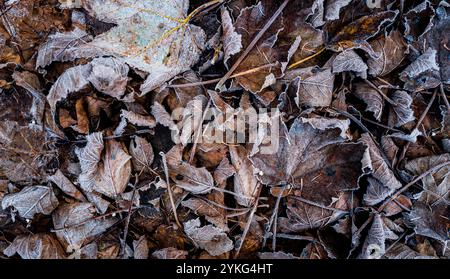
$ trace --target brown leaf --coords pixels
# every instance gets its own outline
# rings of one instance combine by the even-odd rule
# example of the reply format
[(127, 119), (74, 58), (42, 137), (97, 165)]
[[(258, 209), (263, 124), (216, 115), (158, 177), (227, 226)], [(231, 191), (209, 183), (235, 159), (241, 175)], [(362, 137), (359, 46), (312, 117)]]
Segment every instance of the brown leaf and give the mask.
[(86, 201), (85, 197), (83, 195), (67, 177), (62, 173), (60, 169), (58, 169), (54, 174), (48, 177), (48, 180), (51, 181), (66, 194), (80, 201)]
[[(340, 120), (330, 121), (327, 127), (314, 128), (305, 118), (297, 118), (288, 132), (286, 125), (280, 123), (279, 145), (273, 154), (264, 154), (258, 153), (249, 158), (260, 174), (258, 178), (262, 183), (272, 186), (290, 184), (302, 187), (302, 197), (309, 200), (328, 206), (341, 190), (350, 190), (358, 188), (357, 183), (362, 171), (363, 166), (361, 162), (365, 149), (363, 144), (348, 143), (340, 136), (348, 128), (349, 122)], [(346, 127), (344, 131), (337, 127)]]
[(212, 225), (209, 225), (201, 227), (199, 218), (184, 223), (184, 229), (186, 233), (193, 241), (196, 245), (202, 249), (205, 249), (209, 254), (213, 256), (217, 256), (230, 251), (234, 248), (232, 240), (229, 239), (227, 235), (217, 228)]
[(172, 247), (167, 247), (169, 248), (164, 248), (153, 252), (152, 255), (153, 258), (160, 259), (186, 259), (188, 254), (188, 252), (186, 251), (177, 249)]
[(31, 234), (27, 236), (17, 236), (14, 240), (3, 252), (6, 256), (10, 257), (17, 253), (23, 259), (65, 259), (66, 257), (63, 249), (57, 239), (51, 234), (40, 233), (38, 234)]
[(449, 237), (448, 233), (448, 229), (450, 225), (450, 221), (447, 216), (450, 216), (450, 207), (445, 202), (441, 202), (433, 206), (426, 205), (426, 204), (418, 200), (414, 205), (412, 211), (408, 215), (409, 220), (415, 225), (415, 231), (417, 234), (422, 235), (438, 240), (442, 242), (447, 242)]
[(367, 72), (368, 66), (364, 62), (360, 56), (354, 51), (350, 49), (351, 50), (345, 50), (337, 55), (334, 59), (332, 63), (332, 73), (335, 74), (343, 72), (347, 72), (351, 71), (356, 73), (356, 75), (364, 79), (368, 78), (367, 77)]
[(130, 143), (129, 151), (131, 156), (132, 156), (132, 160), (133, 166), (136, 171), (140, 172), (144, 170), (149, 170), (153, 161), (154, 157), (153, 147), (151, 145), (146, 139), (138, 136), (135, 136)]
[(338, 52), (345, 49), (362, 48), (369, 51), (373, 54), (374, 53), (367, 40), (375, 36), (384, 28), (388, 25), (393, 23), (399, 12), (397, 11), (384, 11), (361, 17), (343, 27), (328, 43), (328, 48)]
[(229, 12), (226, 8), (222, 7), (221, 10), (221, 14), (223, 34), (222, 37), (224, 53), (224, 64), (226, 65), (228, 60), (231, 56), (236, 54), (240, 52), (242, 48), (241, 35), (236, 32)]
[(401, 63), (405, 57), (406, 45), (401, 33), (398, 31), (393, 31), (388, 34), (386, 34), (377, 39), (370, 42), (371, 45), (374, 51), (379, 55), (379, 59), (375, 59), (369, 56), (367, 63), (369, 70), (369, 74), (375, 77), (380, 76), (384, 76), (388, 74), (397, 68)]
[(374, 142), (368, 133), (363, 133), (361, 137), (360, 141), (364, 143), (368, 148), (368, 152), (365, 156), (366, 164), (372, 172), (373, 179), (369, 179), (369, 185), (366, 193), (364, 197), (364, 201), (369, 205), (373, 205), (378, 203), (384, 200), (388, 195), (392, 194), (395, 190), (400, 188), (402, 185), (397, 179), (387, 163), (380, 152), (379, 148)]
[(149, 254), (149, 251), (148, 242), (145, 236), (146, 235), (142, 235), (138, 240), (134, 240), (133, 243), (134, 259), (147, 259)]
[(206, 219), (208, 221), (224, 231), (228, 231), (228, 228), (226, 222), (225, 210), (221, 208), (206, 200), (198, 198), (192, 198), (181, 203), (181, 204), (186, 207), (194, 211), (194, 213), (200, 216), (204, 216)]
[(296, 89), (296, 94), (295, 101), (298, 106), (321, 107), (325, 107), (330, 105), (332, 101), (332, 96), (334, 80), (334, 75), (332, 74), (330, 69), (318, 69), (315, 67), (311, 67), (309, 68), (301, 69), (296, 72), (298, 77), (293, 80), (293, 84)]
[(36, 186), (28, 186), (22, 189), (20, 192), (6, 195), (2, 201), (2, 208), (5, 209), (10, 206), (13, 206), (19, 213), (21, 217), (29, 219), (33, 218), (35, 214), (40, 213), (47, 215), (51, 214), (53, 210), (57, 207), (59, 203), (51, 187), (47, 186), (38, 185)]
[(366, 106), (366, 111), (368, 111), (373, 112), (374, 118), (378, 120), (380, 120), (383, 112), (384, 102), (384, 101), (381, 95), (373, 88), (368, 85), (368, 84), (360, 82), (356, 84), (353, 93), (355, 95), (360, 99), (366, 103), (367, 107)]
[(255, 176), (255, 172), (252, 164), (248, 158), (248, 152), (244, 147), (239, 145), (239, 146), (229, 146), (231, 162), (234, 167), (236, 171), (234, 178), (234, 191), (237, 195), (235, 197), (238, 204), (246, 207), (250, 207), (254, 202), (257, 194), (258, 182)]
[(91, 203), (73, 203), (71, 204), (65, 204), (59, 207), (52, 215), (55, 232), (59, 240), (68, 251), (79, 249), (90, 241), (96, 236), (102, 233), (114, 224), (118, 220), (115, 218), (106, 218), (96, 219), (94, 215), (95, 209)]
[(209, 172), (205, 167), (197, 168), (193, 166), (186, 162), (182, 161), (182, 148), (180, 145), (176, 145), (166, 154), (167, 158), (167, 162), (169, 169), (169, 173), (171, 177), (175, 182), (177, 186), (193, 193), (194, 194), (202, 194), (210, 192), (213, 187), (214, 189), (214, 182), (213, 178)]
[(30, 184), (34, 181), (41, 182), (47, 176), (46, 171), (48, 165), (56, 155), (56, 151), (49, 150), (46, 146), (46, 138), (43, 130), (39, 126), (31, 124), (27, 126), (21, 126), (16, 122), (7, 120), (0, 122), (0, 158), (0, 174), (13, 182)]
[(82, 149), (77, 150), (77, 154), (79, 159), (82, 172), (79, 178), (79, 182), (83, 188), (90, 192), (95, 191), (103, 194), (109, 197), (116, 197), (124, 191), (126, 187), (131, 174), (131, 158), (117, 141), (113, 140), (108, 140), (105, 145), (105, 149), (103, 153), (103, 140), (102, 133), (95, 133), (87, 136), (88, 144)]
[[(442, 202), (450, 203), (450, 183), (449, 179), (450, 166), (448, 165), (428, 175), (421, 179), (423, 187), (423, 191), (418, 195), (420, 201), (428, 205), (433, 205)], [(415, 176), (420, 175), (439, 164), (450, 161), (450, 154), (444, 154), (437, 156), (430, 156), (413, 159), (405, 164), (405, 169)]]
[(394, 106), (391, 106), (388, 122), (390, 126), (399, 127), (415, 119), (414, 115), (414, 111), (412, 110), (411, 105), (413, 101), (412, 97), (405, 91), (399, 91), (401, 90), (393, 92), (395, 93), (391, 97), (393, 101), (398, 105)]

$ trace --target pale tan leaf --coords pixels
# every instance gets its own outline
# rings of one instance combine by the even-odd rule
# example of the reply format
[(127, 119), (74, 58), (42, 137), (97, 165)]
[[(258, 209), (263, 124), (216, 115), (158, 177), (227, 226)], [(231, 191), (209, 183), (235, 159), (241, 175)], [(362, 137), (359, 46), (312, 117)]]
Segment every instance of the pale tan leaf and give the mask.
[(226, 234), (219, 229), (211, 225), (201, 227), (200, 220), (201, 219), (197, 218), (184, 223), (184, 229), (186, 233), (193, 241), (196, 245), (202, 249), (205, 249), (209, 254), (213, 256), (217, 256), (230, 251), (234, 248), (232, 239), (231, 241)]
[(17, 253), (23, 259), (65, 259), (66, 257), (63, 249), (57, 239), (53, 235), (49, 234), (41, 233), (36, 234), (32, 234), (25, 236), (17, 236), (14, 240), (3, 252), (6, 256), (10, 257)]

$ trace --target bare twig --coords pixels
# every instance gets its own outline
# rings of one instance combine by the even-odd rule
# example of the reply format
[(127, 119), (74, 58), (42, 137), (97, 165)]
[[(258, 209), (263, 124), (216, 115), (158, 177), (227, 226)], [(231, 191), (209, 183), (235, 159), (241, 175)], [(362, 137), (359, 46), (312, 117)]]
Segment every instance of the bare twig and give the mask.
[(183, 227), (179, 221), (178, 217), (174, 200), (172, 190), (170, 185), (170, 181), (168, 171), (167, 163), (165, 155), (163, 152), (161, 152), (159, 153), (162, 158), (163, 165), (166, 178), (167, 187), (170, 201), (171, 205), (175, 220), (180, 229), (184, 228)]

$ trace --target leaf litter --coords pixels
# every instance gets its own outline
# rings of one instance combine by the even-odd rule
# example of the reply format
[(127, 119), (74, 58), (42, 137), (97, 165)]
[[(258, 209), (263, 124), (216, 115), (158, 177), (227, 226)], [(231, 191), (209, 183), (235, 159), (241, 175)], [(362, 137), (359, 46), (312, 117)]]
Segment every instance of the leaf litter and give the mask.
[[(356, 0), (208, 1), (171, 0), (163, 1), (88, 0), (79, 2), (17, 0), (0, 3), (0, 202), (0, 251), (1, 257), (30, 259), (69, 258), (199, 259), (204, 258), (319, 259), (331, 258), (388, 259), (449, 258), (450, 203), (449, 104), (450, 77), (449, 48), (450, 5), (445, 1), (391, 1), (374, 8)], [(251, 111), (271, 111), (252, 119)]]

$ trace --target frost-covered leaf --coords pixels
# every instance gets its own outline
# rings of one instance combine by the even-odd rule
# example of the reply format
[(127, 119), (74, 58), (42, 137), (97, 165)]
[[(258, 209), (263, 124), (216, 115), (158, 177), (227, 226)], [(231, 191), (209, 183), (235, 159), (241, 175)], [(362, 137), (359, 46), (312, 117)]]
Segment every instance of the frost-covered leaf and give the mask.
[(359, 55), (355, 51), (351, 50), (345, 50), (336, 56), (332, 64), (332, 73), (336, 74), (338, 73), (351, 71), (356, 73), (356, 75), (364, 79), (368, 78), (367, 77), (367, 71), (368, 67)]
[(116, 197), (124, 191), (127, 185), (131, 172), (131, 156), (125, 151), (120, 143), (114, 140), (108, 140), (104, 145), (103, 140), (102, 133), (95, 133), (87, 136), (88, 144), (82, 149), (77, 150), (77, 154), (79, 159), (82, 172), (79, 178), (80, 185), (88, 191), (95, 191), (103, 194), (109, 197)]
[(51, 214), (53, 210), (57, 207), (59, 203), (53, 191), (52, 187), (46, 186), (38, 185), (36, 186), (28, 186), (22, 189), (20, 192), (7, 195), (3, 197), (2, 204), (2, 208), (5, 209), (10, 206), (13, 206), (19, 213), (21, 217), (29, 219), (33, 218), (35, 214), (40, 213), (47, 215)]
[(388, 122), (390, 126), (399, 127), (415, 119), (414, 115), (414, 111), (412, 110), (411, 105), (413, 101), (412, 97), (405, 91), (398, 90), (394, 92), (394, 93), (391, 97), (393, 101), (398, 105), (391, 105)]
[(361, 48), (369, 52), (373, 56), (374, 52), (370, 45), (366, 41), (375, 36), (385, 27), (393, 23), (399, 12), (397, 11), (383, 11), (381, 12), (375, 13), (361, 17), (346, 25), (329, 40), (327, 47), (335, 51), (340, 51), (347, 49)]
[(236, 32), (229, 12), (226, 8), (222, 8), (221, 10), (222, 28), (223, 32), (222, 37), (224, 53), (224, 61), (225, 65), (230, 57), (240, 52), (242, 48), (241, 35)]
[(133, 255), (134, 259), (147, 259), (149, 255), (149, 251), (148, 242), (145, 236), (146, 235), (142, 235), (138, 240), (134, 240), (133, 243), (133, 251), (134, 251)]
[(414, 224), (416, 233), (425, 236), (444, 242), (449, 241), (448, 229), (450, 225), (450, 219), (447, 217), (450, 216), (450, 207), (445, 202), (441, 202), (434, 206), (430, 206), (418, 200), (414, 205), (412, 211), (408, 215), (409, 220)]
[(367, 107), (366, 106), (366, 111), (369, 111), (373, 113), (375, 119), (380, 120), (383, 112), (384, 102), (383, 98), (376, 90), (365, 83), (357, 83), (353, 92), (357, 97), (366, 103)]
[(182, 148), (180, 145), (176, 145), (166, 154), (167, 158), (167, 162), (169, 169), (169, 173), (171, 177), (176, 183), (177, 186), (193, 193), (194, 194), (202, 194), (210, 192), (214, 185), (214, 181), (212, 176), (209, 171), (205, 167), (197, 168), (186, 162), (182, 161)]
[(217, 256), (230, 251), (234, 248), (232, 239), (231, 241), (226, 234), (219, 229), (211, 225), (201, 227), (200, 219), (197, 218), (184, 223), (184, 229), (188, 237), (192, 239), (195, 244), (202, 249), (205, 249), (209, 254), (213, 256)]
[[(447, 165), (426, 176), (421, 179), (424, 191), (420, 193), (419, 200), (429, 205), (433, 205), (440, 202), (450, 202), (450, 183), (449, 179), (450, 169), (450, 165)], [(437, 156), (432, 156), (417, 158), (407, 162), (405, 166), (405, 169), (415, 176), (421, 175), (428, 170), (440, 164), (450, 161), (450, 154), (444, 154)]]
[(104, 22), (117, 24), (105, 33), (98, 35), (91, 41), (77, 48), (78, 56), (84, 56), (93, 49), (96, 51), (96, 55), (103, 55), (108, 54), (119, 58), (131, 66), (149, 74), (141, 89), (142, 93), (147, 93), (182, 72), (189, 70), (192, 65), (197, 62), (205, 42), (205, 33), (200, 27), (179, 21), (186, 18), (189, 5), (189, 0), (154, 1), (150, 0), (129, 2), (125, 0), (114, 1), (110, 0), (87, 0), (82, 2), (82, 6), (87, 10), (90, 15)]
[(402, 36), (399, 31), (393, 31), (375, 40), (370, 43), (373, 49), (379, 56), (378, 60), (371, 57), (370, 56), (367, 62), (367, 65), (369, 69), (369, 74), (373, 76), (383, 76), (388, 74), (398, 67), (405, 57), (406, 45)]
[(60, 62), (70, 61), (75, 59), (74, 55), (77, 47), (83, 44), (92, 40), (92, 36), (91, 36), (84, 31), (77, 27), (75, 27), (74, 30), (68, 32), (62, 33), (56, 33), (49, 36), (46, 42), (43, 43), (39, 48), (36, 64), (36, 68), (49, 66), (53, 61), (62, 61)]
[(47, 175), (47, 166), (57, 154), (55, 150), (48, 149), (45, 143), (47, 142), (45, 133), (40, 126), (30, 124), (26, 126), (20, 126), (18, 122), (6, 120), (0, 122), (0, 175), (6, 177), (13, 182), (19, 183), (30, 184), (43, 181)]
[(130, 154), (132, 157), (132, 161), (134, 169), (139, 172), (146, 169), (148, 170), (150, 168), (154, 158), (154, 154), (153, 149), (150, 143), (144, 138), (137, 136), (131, 140), (129, 150)]
[(430, 47), (421, 55), (416, 59), (400, 73), (400, 79), (405, 82), (405, 89), (410, 90), (419, 91), (425, 89), (437, 87), (440, 83), (439, 73), (440, 69), (439, 65), (437, 63), (437, 51)]
[(384, 255), (386, 247), (385, 244), (386, 238), (385, 234), (383, 221), (381, 215), (376, 214), (373, 218), (372, 224), (368, 232), (368, 235), (363, 245), (361, 255), (360, 253), (360, 258), (367, 259), (378, 259)]
[(398, 181), (393, 172), (390, 168), (388, 164), (383, 157), (378, 147), (371, 138), (369, 134), (363, 133), (361, 137), (360, 141), (366, 144), (368, 151), (365, 156), (365, 160), (368, 162), (367, 167), (368, 165), (372, 172), (371, 176), (375, 179), (369, 181), (369, 185), (366, 193), (364, 197), (365, 202), (370, 205), (373, 205), (384, 200), (391, 193), (403, 185)]
[(62, 173), (60, 169), (58, 169), (54, 174), (48, 177), (48, 180), (51, 181), (66, 194), (80, 201), (85, 201), (85, 199), (83, 195), (67, 177)]
[(55, 232), (59, 240), (67, 250), (79, 249), (80, 248), (91, 240), (96, 236), (102, 233), (114, 224), (118, 220), (115, 218), (103, 218), (99, 219), (94, 218), (95, 208), (91, 203), (74, 203), (70, 204), (65, 204), (59, 207), (52, 215)]
[(158, 259), (186, 259), (188, 252), (186, 251), (177, 249), (172, 247), (167, 247), (169, 248), (164, 248), (156, 251), (152, 253), (152, 257)]
[(65, 259), (66, 257), (63, 249), (57, 239), (53, 235), (49, 234), (41, 233), (36, 234), (32, 234), (25, 236), (17, 236), (14, 240), (3, 252), (6, 256), (10, 257), (17, 253), (22, 259)]
[(253, 166), (248, 158), (248, 153), (246, 149), (242, 146), (229, 146), (231, 162), (237, 172), (234, 176), (234, 191), (237, 195), (235, 197), (238, 204), (248, 207), (252, 205), (254, 201), (257, 194), (257, 188), (258, 182), (255, 176), (255, 172)]
[(224, 231), (227, 230), (227, 226), (226, 222), (227, 218), (223, 209), (206, 200), (198, 198), (193, 198), (184, 201), (180, 204), (194, 211), (194, 213), (200, 216), (204, 216), (206, 220), (210, 222), (219, 228), (223, 229)]
[(295, 101), (298, 106), (323, 107), (329, 106), (332, 101), (332, 96), (334, 81), (334, 76), (330, 69), (318, 69), (314, 67), (302, 69), (298, 71), (298, 76), (293, 82), (297, 89), (296, 94)]

